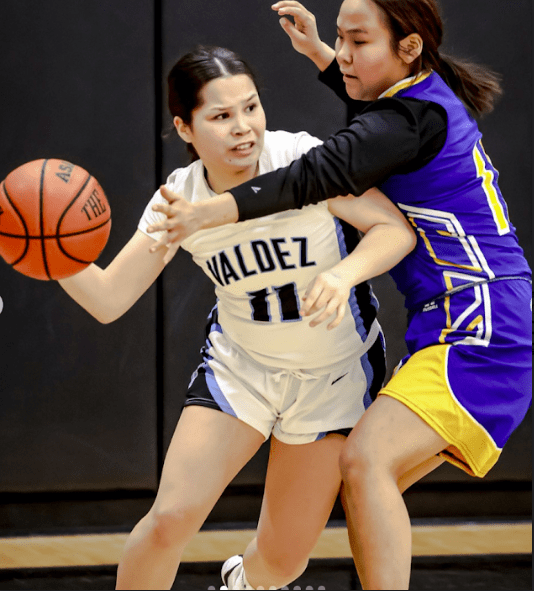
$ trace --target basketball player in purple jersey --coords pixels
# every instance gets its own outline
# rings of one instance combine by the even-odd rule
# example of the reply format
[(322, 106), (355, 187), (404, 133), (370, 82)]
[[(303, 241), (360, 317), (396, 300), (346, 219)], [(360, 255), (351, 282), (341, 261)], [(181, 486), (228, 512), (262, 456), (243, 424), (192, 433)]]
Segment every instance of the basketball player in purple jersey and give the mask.
[[(155, 248), (182, 240), (199, 229), (271, 214), (348, 193), (359, 196), (370, 187), (379, 186), (404, 214), (417, 233), (417, 248), (391, 272), (405, 298), (409, 321), (406, 338), (409, 354), (348, 438), (341, 461), (347, 499), (346, 503), (353, 554), (364, 589), (408, 589), (410, 573), (411, 533), (409, 517), (398, 484), (400, 476), (432, 470), (438, 455), (476, 477), (483, 477), (496, 462), (506, 442), (531, 405), (531, 272), (521, 250), (497, 182), (498, 174), (481, 144), (481, 136), (474, 117), (490, 111), (500, 90), (496, 77), (484, 68), (441, 55), (442, 22), (435, 0), (344, 0), (337, 21), (338, 35), (335, 52), (319, 40), (314, 18), (299, 2), (283, 1), (272, 6), (281, 16), (293, 15), (295, 24), (284, 18), (281, 23), (297, 50), (311, 58), (322, 72), (320, 76), (347, 103), (355, 116), (349, 126), (287, 167), (262, 176), (222, 194), (209, 203), (191, 205), (178, 194), (168, 194), (168, 204), (158, 207), (169, 219), (157, 228), (168, 232)], [(255, 565), (245, 557), (244, 569), (238, 566), (228, 580), (228, 588), (256, 588)], [(314, 314), (328, 304), (329, 296), (317, 285), (306, 301), (303, 313)], [(242, 569), (250, 586), (232, 586)]]

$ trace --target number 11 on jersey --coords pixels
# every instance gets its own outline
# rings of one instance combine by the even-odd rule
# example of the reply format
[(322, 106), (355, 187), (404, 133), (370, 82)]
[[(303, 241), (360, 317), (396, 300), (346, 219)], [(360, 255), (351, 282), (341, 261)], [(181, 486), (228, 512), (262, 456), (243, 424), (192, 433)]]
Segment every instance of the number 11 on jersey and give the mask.
[(282, 322), (300, 321), (302, 319), (300, 315), (300, 304), (295, 283), (290, 283), (282, 286), (274, 286), (256, 291), (247, 293), (250, 299), (250, 304), (252, 311), (252, 320), (260, 322), (273, 322), (270, 300), (274, 297), (278, 302), (280, 318)]

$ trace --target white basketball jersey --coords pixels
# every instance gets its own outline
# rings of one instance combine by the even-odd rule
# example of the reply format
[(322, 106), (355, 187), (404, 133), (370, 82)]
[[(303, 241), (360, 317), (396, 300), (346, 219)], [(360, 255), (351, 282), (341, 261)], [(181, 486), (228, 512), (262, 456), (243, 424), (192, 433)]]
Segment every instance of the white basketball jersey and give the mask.
[[(375, 300), (369, 287), (365, 286), (365, 302), (358, 301), (356, 290), (352, 290), (350, 305), (341, 324), (330, 332), (326, 328), (328, 321), (314, 328), (309, 327), (310, 317), (301, 317), (302, 298), (308, 286), (318, 274), (332, 267), (347, 254), (341, 223), (329, 211), (325, 202), (298, 210), (282, 212), (257, 219), (197, 232), (183, 242), (182, 247), (191, 253), (194, 260), (214, 282), (221, 329), (227, 337), (242, 348), (255, 360), (271, 367), (312, 370), (336, 365), (355, 355), (362, 356), (375, 341), (378, 331)], [(279, 131), (266, 133), (264, 147), (259, 162), (259, 175), (286, 165), (321, 142), (304, 132), (296, 134)], [(168, 178), (167, 187), (194, 203), (214, 196), (206, 181), (202, 161), (197, 161), (185, 168), (177, 169)], [(152, 205), (165, 201), (158, 190), (149, 203), (139, 224), (139, 229), (145, 233), (148, 226), (164, 219), (164, 215), (152, 211)], [(162, 234), (147, 234), (157, 240)]]

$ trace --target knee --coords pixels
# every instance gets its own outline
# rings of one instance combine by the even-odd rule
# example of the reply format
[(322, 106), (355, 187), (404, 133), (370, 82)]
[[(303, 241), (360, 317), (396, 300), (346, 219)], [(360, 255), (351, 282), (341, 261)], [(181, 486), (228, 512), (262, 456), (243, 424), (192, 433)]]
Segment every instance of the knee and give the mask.
[(372, 459), (364, 444), (357, 438), (353, 438), (346, 442), (341, 452), (339, 461), (342, 478), (345, 483), (349, 483), (353, 481), (358, 481), (360, 476), (370, 469)]
[(307, 567), (309, 560), (309, 555), (303, 555), (299, 548), (290, 548), (283, 547), (283, 544), (263, 544), (258, 538), (258, 551), (262, 559), (265, 568), (273, 579), (286, 585), (292, 582), (303, 574)]
[(193, 507), (183, 507), (178, 505), (168, 508), (163, 508), (153, 507), (149, 513), (145, 518), (151, 540), (154, 545), (161, 549), (178, 548), (185, 546), (196, 533), (200, 526), (198, 525), (197, 512)]
[(340, 468), (344, 485), (353, 493), (367, 491), (371, 487), (380, 486), (387, 481), (391, 480), (396, 482), (402, 473), (399, 463), (394, 454), (390, 454), (381, 446), (379, 441), (371, 441), (363, 437), (355, 436), (348, 440), (340, 455)]
[(340, 457), (340, 469), (343, 481), (346, 486), (352, 490), (357, 490), (368, 483), (374, 481), (381, 474), (386, 475), (390, 468), (384, 458), (381, 456), (379, 446), (367, 441), (363, 438), (355, 437), (351, 437), (343, 448)]

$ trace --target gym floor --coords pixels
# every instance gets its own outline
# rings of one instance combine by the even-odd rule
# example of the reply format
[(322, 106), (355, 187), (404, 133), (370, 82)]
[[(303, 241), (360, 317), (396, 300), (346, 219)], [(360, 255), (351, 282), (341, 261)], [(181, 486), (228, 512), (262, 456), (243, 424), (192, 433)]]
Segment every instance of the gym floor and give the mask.
[[(414, 557), (411, 589), (461, 589), (524, 590), (532, 588), (532, 525), (528, 520), (486, 521), (479, 521), (413, 520), (413, 545)], [(0, 589), (114, 589), (116, 567), (127, 533), (113, 533), (6, 537), (0, 538)], [(188, 547), (173, 588), (204, 590), (220, 588), (220, 569), (223, 559), (242, 551), (255, 532), (249, 524), (226, 524), (222, 530), (219, 525), (217, 529), (209, 527), (200, 532)], [(346, 531), (343, 522), (335, 521), (323, 532), (306, 573), (288, 589), (361, 589), (351, 558)]]

